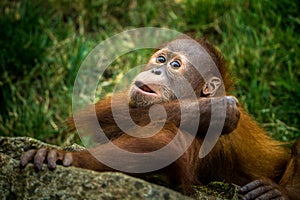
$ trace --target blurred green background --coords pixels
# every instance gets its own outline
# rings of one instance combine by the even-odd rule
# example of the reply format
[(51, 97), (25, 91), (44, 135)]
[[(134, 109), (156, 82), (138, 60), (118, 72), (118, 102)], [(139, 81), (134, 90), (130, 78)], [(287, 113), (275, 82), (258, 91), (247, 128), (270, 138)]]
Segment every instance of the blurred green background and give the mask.
[[(235, 82), (235, 89), (232, 93), (237, 96), (241, 103), (251, 114), (274, 138), (284, 141), (291, 141), (300, 136), (300, 68), (300, 2), (296, 0), (263, 0), (259, 1), (253, 0), (178, 0), (152, 1), (132, 0), (128, 1), (120, 0), (61, 0), (31, 0), (17, 1), (1, 0), (0, 5), (0, 117), (0, 136), (30, 136), (52, 143), (61, 144), (71, 136), (65, 134), (63, 123), (66, 118), (71, 115), (71, 99), (72, 89), (78, 68), (85, 57), (95, 46), (103, 40), (126, 29), (151, 26), (168, 28), (187, 33), (191, 33), (197, 38), (205, 36), (223, 52), (228, 63), (229, 70), (233, 74)], [(135, 54), (129, 59), (119, 59), (106, 71), (101, 83), (101, 88), (103, 95), (108, 94), (121, 75), (132, 66), (143, 64), (148, 58), (149, 54), (145, 53)]]

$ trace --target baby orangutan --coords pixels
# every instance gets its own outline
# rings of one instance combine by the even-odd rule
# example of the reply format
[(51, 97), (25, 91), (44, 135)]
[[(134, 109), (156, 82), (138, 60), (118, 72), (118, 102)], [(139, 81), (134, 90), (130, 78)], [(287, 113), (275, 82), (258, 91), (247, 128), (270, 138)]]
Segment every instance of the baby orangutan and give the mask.
[[(167, 117), (162, 129), (150, 137), (134, 137), (125, 133), (120, 129), (115, 121), (112, 113), (111, 98), (102, 100), (95, 104), (97, 119), (104, 132), (114, 145), (129, 152), (140, 153), (149, 153), (160, 149), (169, 144), (177, 134), (184, 135), (176, 145), (170, 145), (170, 149), (158, 159), (164, 159), (184, 149), (185, 151), (173, 162), (168, 165), (153, 172), (161, 173), (167, 176), (171, 184), (179, 184), (186, 193), (193, 192), (192, 184), (206, 184), (212, 181), (223, 181), (242, 185), (240, 192), (245, 200), (256, 199), (300, 199), (300, 176), (299, 169), (300, 141), (296, 143), (292, 151), (284, 147), (282, 143), (271, 139), (244, 110), (239, 107), (235, 98), (225, 94), (231, 85), (231, 79), (227, 73), (223, 57), (209, 44), (204, 40), (197, 42), (191, 39), (184, 38), (172, 41), (153, 54), (148, 63), (145, 70), (136, 77), (129, 91), (129, 98), (130, 112), (132, 119), (136, 124), (144, 126), (150, 123), (149, 108), (154, 105), (160, 105), (165, 108)], [(21, 167), (26, 166), (28, 162), (33, 161), (37, 170), (41, 170), (42, 164), (46, 162), (51, 170), (56, 167), (57, 161), (61, 160), (64, 166), (72, 166), (99, 171), (115, 171), (120, 166), (125, 165), (131, 167), (142, 165), (129, 157), (114, 155), (111, 145), (106, 142), (90, 150), (84, 150), (77, 152), (71, 152), (53, 149), (30, 150), (21, 157)], [(212, 118), (212, 110), (222, 112), (223, 106), (217, 103), (224, 102), (226, 115), (224, 125), (221, 131), (221, 135), (212, 150), (203, 158), (199, 158), (199, 152), (204, 141), (209, 127), (223, 125), (221, 120)], [(113, 167), (106, 165), (92, 155), (90, 151), (97, 152), (107, 156), (117, 156), (119, 166)], [(92, 115), (89, 108), (78, 116), (82, 124), (88, 125)], [(189, 126), (197, 122), (197, 131), (191, 143), (187, 142), (190, 137)], [(116, 112), (122, 113), (122, 104), (129, 103), (121, 100), (115, 103)], [(69, 121), (71, 129), (75, 131), (75, 124), (72, 117)], [(127, 94), (120, 94), (118, 99), (127, 99)], [(196, 112), (200, 115), (200, 120), (193, 120)], [(185, 87), (186, 80), (190, 84), (192, 91)], [(192, 94), (196, 94), (196, 100), (190, 101)], [(181, 113), (181, 109), (187, 109), (191, 112)], [(137, 174), (126, 171), (132, 176)], [(213, 69), (216, 65), (218, 73)], [(138, 176), (143, 178), (143, 173)]]

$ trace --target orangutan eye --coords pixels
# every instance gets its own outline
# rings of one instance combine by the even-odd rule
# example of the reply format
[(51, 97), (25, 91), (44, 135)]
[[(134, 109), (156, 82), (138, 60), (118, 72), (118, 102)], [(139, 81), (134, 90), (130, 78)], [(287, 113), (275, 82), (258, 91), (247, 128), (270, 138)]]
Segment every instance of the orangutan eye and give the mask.
[(181, 65), (179, 61), (172, 61), (170, 64), (171, 67), (175, 69), (177, 69), (181, 67)]
[(156, 60), (158, 63), (165, 63), (166, 62), (166, 58), (163, 56), (158, 56)]

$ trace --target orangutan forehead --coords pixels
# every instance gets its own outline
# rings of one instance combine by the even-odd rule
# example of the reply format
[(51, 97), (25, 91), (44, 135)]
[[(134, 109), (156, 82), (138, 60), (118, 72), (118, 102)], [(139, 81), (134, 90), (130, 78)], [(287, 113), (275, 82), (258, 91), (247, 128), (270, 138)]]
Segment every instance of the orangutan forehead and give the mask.
[(167, 44), (163, 49), (166, 49), (175, 53), (180, 53), (189, 56), (195, 55), (199, 55), (207, 51), (196, 41), (191, 39), (176, 39)]

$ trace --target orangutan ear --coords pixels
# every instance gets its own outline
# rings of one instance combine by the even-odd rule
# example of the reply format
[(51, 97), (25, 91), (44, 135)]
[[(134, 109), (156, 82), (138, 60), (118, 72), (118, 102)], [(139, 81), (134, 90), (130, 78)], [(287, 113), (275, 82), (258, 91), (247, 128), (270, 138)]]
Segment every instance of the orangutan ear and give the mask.
[(212, 77), (207, 81), (202, 89), (202, 93), (206, 96), (214, 96), (217, 91), (221, 85), (222, 83), (221, 79), (217, 77), (213, 76), (215, 77)]

